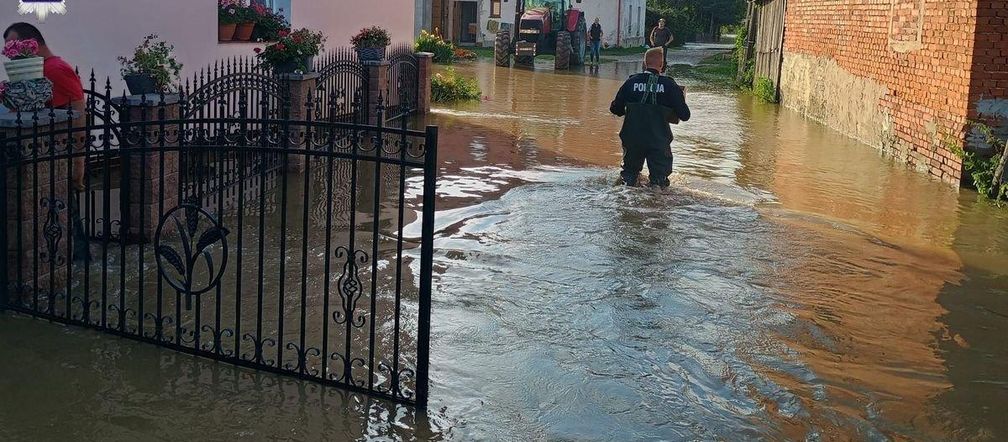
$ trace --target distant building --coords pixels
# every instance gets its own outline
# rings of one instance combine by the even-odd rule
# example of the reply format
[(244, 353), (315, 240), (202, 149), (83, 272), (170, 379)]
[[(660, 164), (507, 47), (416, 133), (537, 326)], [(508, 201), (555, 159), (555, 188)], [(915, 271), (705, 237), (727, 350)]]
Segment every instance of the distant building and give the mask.
[[(447, 39), (461, 46), (492, 46), (497, 31), (502, 23), (514, 24), (515, 9), (521, 0), (416, 0), (425, 4), (418, 4), (418, 19), (421, 23), (421, 28), (430, 30), (437, 29)], [(647, 32), (645, 28), (646, 8), (646, 0), (573, 0), (573, 7), (585, 11), (589, 26), (598, 17), (604, 33), (603, 41), (612, 46), (628, 47), (645, 45)], [(424, 17), (419, 17), (421, 9)]]

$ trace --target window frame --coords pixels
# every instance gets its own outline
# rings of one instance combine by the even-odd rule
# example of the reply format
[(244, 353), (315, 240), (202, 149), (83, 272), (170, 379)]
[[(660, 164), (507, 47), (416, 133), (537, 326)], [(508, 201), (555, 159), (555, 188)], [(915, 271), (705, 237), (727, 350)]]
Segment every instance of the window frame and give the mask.
[[(502, 0), (490, 0), (490, 11), (489, 18), (501, 18), (502, 14)], [(497, 10), (495, 14), (495, 5)]]

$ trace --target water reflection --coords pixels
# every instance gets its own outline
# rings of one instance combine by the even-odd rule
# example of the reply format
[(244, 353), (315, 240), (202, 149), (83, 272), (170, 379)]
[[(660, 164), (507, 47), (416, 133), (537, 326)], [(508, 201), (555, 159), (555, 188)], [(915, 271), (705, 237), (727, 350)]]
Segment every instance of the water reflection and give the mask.
[[(1002, 440), (1008, 433), (1000, 412), (1008, 401), (1008, 345), (1001, 337), (1008, 324), (1008, 214), (884, 160), (871, 147), (860, 145), (792, 113), (683, 78), (696, 118), (675, 128), (676, 187), (664, 194), (612, 186), (620, 157), (617, 134), (621, 120), (606, 114), (610, 98), (635, 63), (610, 64), (591, 75), (497, 68), (486, 62), (456, 68), (479, 79), (487, 100), (436, 110), (430, 121), (442, 126), (433, 319), (431, 412), (423, 417), (388, 403), (352, 396), (339, 400), (308, 386), (236, 369), (218, 373), (215, 364), (83, 332), (20, 319), (0, 318), (0, 351), (28, 364), (0, 366), (0, 386), (20, 403), (41, 405), (0, 411), (0, 435), (52, 431), (49, 423), (72, 421), (83, 433), (205, 435), (219, 427), (229, 437), (320, 439), (716, 440), (761, 439), (788, 440)], [(405, 226), (405, 236), (414, 238), (420, 227), (414, 221)], [(186, 427), (175, 424), (198, 414), (205, 417)], [(77, 419), (66, 404), (89, 412)]]

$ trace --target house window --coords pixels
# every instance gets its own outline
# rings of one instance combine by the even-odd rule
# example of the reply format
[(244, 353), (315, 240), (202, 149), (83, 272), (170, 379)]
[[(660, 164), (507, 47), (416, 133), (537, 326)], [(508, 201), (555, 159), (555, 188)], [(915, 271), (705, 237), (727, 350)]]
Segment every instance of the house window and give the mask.
[(502, 0), (490, 0), (490, 18), (500, 18), (501, 16)]

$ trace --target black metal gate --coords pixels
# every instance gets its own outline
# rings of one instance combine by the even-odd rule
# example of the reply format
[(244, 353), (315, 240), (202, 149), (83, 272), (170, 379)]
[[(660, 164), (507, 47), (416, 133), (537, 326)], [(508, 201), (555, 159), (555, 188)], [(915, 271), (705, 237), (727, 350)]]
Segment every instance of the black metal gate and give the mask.
[[(230, 363), (316, 381), (409, 404), (426, 406), (427, 394), (437, 129), (429, 126), (423, 131), (384, 126), (344, 120), (345, 94), (315, 94), (307, 98), (302, 120), (290, 120), (290, 97), (269, 74), (248, 71), (225, 73), (210, 81), (188, 85), (180, 95), (135, 99), (113, 98), (107, 83), (104, 91), (89, 90), (86, 114), (74, 124), (61, 123), (59, 111), (22, 116), (14, 128), (0, 132), (0, 204), (8, 213), (0, 238), (7, 251), (0, 287), (0, 308), (94, 329)], [(361, 109), (360, 97), (351, 104)]]

